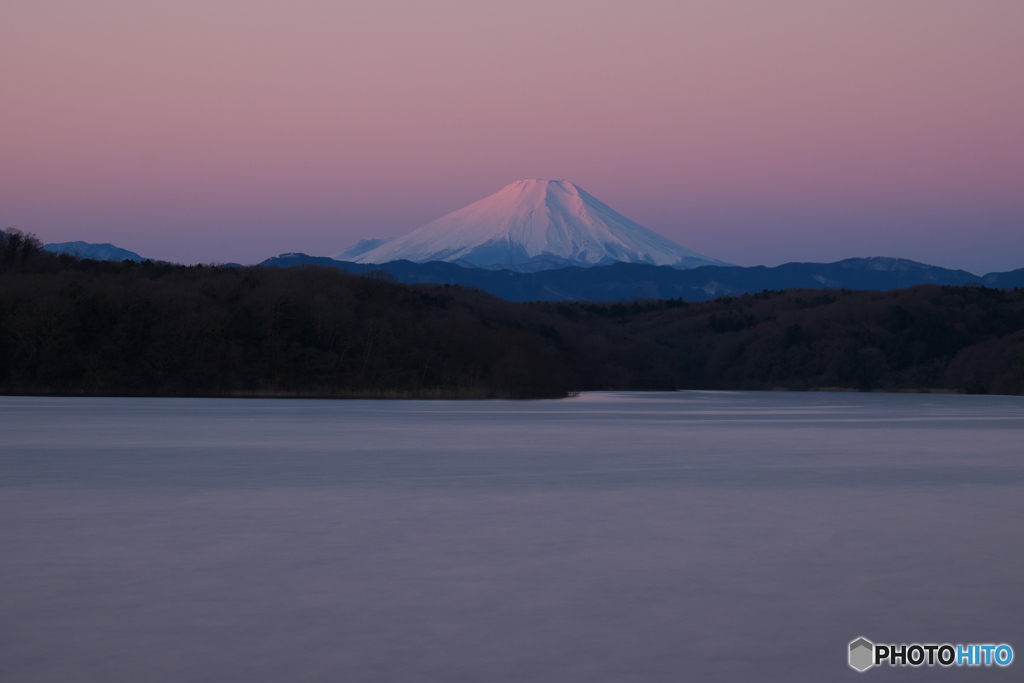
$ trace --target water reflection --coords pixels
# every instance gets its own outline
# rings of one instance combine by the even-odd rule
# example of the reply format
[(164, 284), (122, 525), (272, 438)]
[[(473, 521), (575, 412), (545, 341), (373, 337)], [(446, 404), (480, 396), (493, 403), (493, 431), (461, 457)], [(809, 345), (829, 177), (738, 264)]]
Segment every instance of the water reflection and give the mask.
[[(819, 681), (858, 676), (844, 664), (846, 642), (862, 634), (877, 641), (1008, 642), (1024, 650), (1022, 545), (1024, 400), (1006, 397), (688, 392), (680, 394), (594, 394), (553, 402), (383, 402), (72, 399), (0, 398), (0, 422), (6, 443), (0, 459), (0, 614), (0, 679), (16, 681), (344, 680), (349, 681), (655, 681), (702, 680)], [(927, 676), (983, 679), (988, 671), (932, 671)], [(871, 670), (873, 680), (900, 680), (911, 672)]]

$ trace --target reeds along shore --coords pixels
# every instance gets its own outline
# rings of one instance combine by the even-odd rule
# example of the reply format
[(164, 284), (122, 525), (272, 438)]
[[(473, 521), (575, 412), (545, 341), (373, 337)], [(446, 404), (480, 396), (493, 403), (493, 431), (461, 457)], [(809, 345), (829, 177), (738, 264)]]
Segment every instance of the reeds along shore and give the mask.
[(0, 393), (11, 394), (121, 396), (208, 396), (346, 398), (558, 398), (578, 390), (653, 390), (696, 389), (920, 391), (1024, 394), (1024, 290), (922, 286), (893, 292), (834, 290), (788, 290), (691, 303), (676, 299), (597, 304), (584, 302), (516, 304), (471, 289), (438, 285), (407, 285), (320, 268), (232, 268), (83, 260), (41, 252), (30, 238), (0, 244)]

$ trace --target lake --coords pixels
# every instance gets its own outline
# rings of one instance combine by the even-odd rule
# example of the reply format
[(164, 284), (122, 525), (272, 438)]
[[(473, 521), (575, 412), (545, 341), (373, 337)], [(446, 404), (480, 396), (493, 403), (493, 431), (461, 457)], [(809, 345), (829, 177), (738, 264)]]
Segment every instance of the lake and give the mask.
[(359, 681), (650, 681), (1019, 680), (1023, 660), (1005, 669), (872, 669), (860, 675), (847, 666), (847, 643), (861, 635), (875, 642), (1008, 643), (1024, 656), (1024, 401), (1021, 397), (833, 393), (679, 392), (671, 393), (590, 393), (559, 401), (365, 401), (41, 398), (0, 397), (0, 679), (6, 682)]

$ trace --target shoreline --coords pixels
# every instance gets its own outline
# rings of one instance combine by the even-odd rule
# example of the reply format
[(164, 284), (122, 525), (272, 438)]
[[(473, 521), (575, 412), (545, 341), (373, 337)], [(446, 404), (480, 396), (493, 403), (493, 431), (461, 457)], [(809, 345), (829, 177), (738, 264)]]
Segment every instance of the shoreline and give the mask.
[(803, 393), (840, 393), (954, 395), (1017, 396), (1020, 394), (972, 393), (962, 390), (937, 387), (886, 389), (859, 389), (855, 387), (824, 386), (805, 388), (773, 387), (769, 388), (720, 388), (650, 389), (622, 389), (612, 388), (573, 390), (558, 396), (545, 395), (525, 396), (489, 390), (448, 390), (444, 389), (410, 390), (347, 391), (343, 390), (298, 391), (292, 390), (236, 390), (216, 392), (176, 392), (160, 393), (59, 391), (0, 389), (0, 397), (107, 398), (255, 399), (340, 400), (403, 400), (424, 401), (447, 400), (467, 401), (480, 400), (558, 400), (578, 397), (581, 393), (669, 393), (693, 391), (749, 392), (766, 393), (780, 392)]

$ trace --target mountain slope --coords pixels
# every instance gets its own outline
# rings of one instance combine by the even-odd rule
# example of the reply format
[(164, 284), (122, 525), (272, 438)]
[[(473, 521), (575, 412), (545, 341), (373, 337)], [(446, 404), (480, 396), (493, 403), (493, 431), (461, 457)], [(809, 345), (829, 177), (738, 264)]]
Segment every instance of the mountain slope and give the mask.
[(365, 254), (381, 246), (393, 241), (395, 237), (387, 238), (369, 238), (361, 240), (356, 244), (349, 248), (333, 256), (334, 259), (345, 261), (354, 261)]
[(820, 289), (895, 290), (923, 284), (962, 285), (983, 281), (967, 271), (946, 269), (903, 259), (877, 257), (848, 259), (833, 263), (789, 263), (774, 267), (705, 266), (687, 270), (644, 264), (621, 263), (592, 267), (573, 267), (533, 272), (471, 268), (444, 262), (415, 263), (407, 260), (393, 261), (381, 265), (345, 262), (293, 253), (265, 260), (261, 265), (278, 266), (319, 265), (340, 268), (358, 275), (382, 270), (400, 282), (462, 285), (480, 289), (510, 301), (562, 301), (571, 300), (608, 301), (682, 298), (688, 301), (700, 301), (767, 290)]
[(99, 260), (118, 261), (127, 260), (140, 262), (146, 260), (135, 252), (120, 248), (109, 243), (89, 243), (82, 241), (72, 241), (74, 242), (54, 243), (43, 245), (45, 250), (55, 253), (64, 253), (80, 258)]
[(1007, 289), (1017, 287), (1024, 287), (1024, 267), (1013, 271), (1005, 272), (995, 272), (985, 275), (981, 282), (987, 286)]
[(729, 265), (685, 248), (629, 220), (572, 183), (562, 180), (534, 180), (516, 181), (492, 195), (438, 219), (404, 236), (387, 240), (367, 250), (369, 239), (334, 256), (338, 259), (348, 259), (360, 263), (385, 263), (403, 259), (415, 262), (448, 261), (472, 267), (534, 270), (571, 265), (589, 266), (618, 262), (643, 263), (688, 268), (706, 265)]

